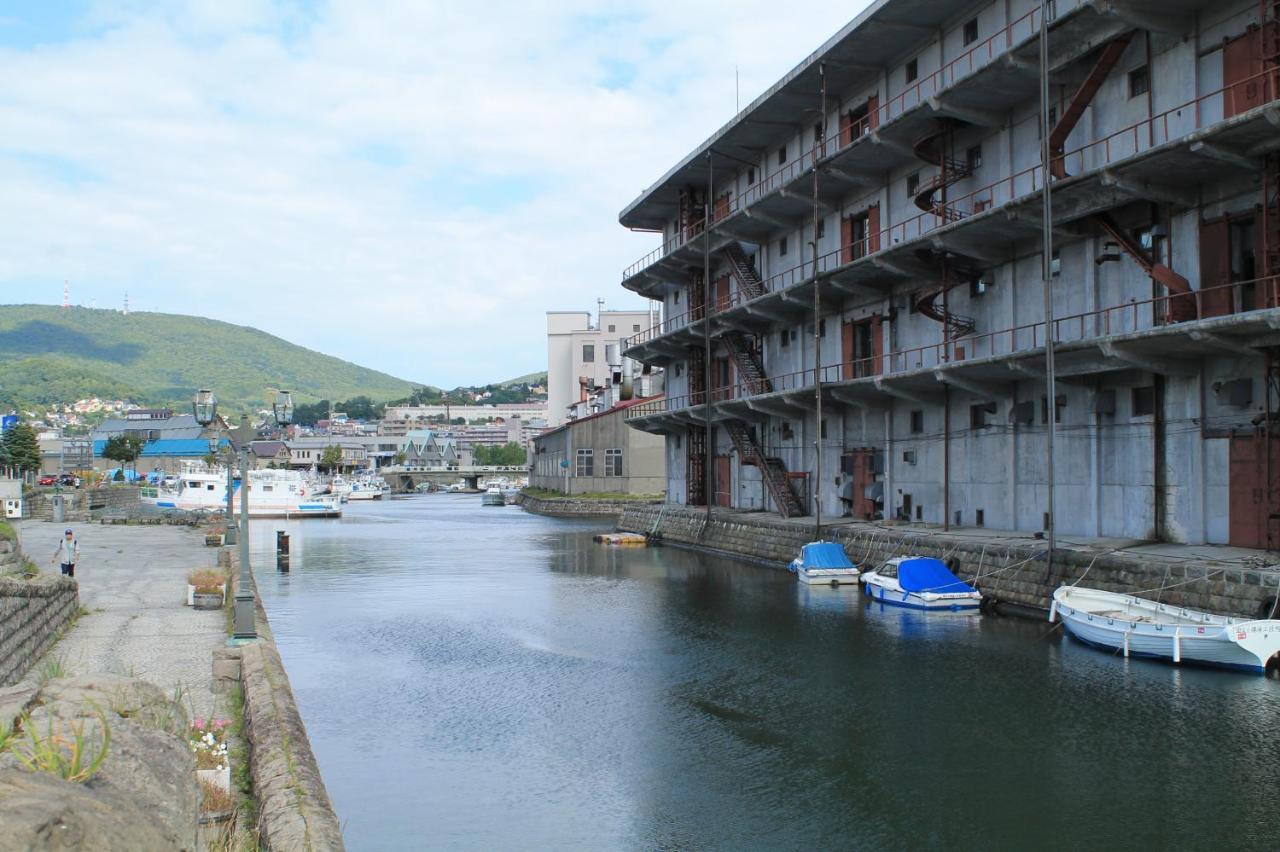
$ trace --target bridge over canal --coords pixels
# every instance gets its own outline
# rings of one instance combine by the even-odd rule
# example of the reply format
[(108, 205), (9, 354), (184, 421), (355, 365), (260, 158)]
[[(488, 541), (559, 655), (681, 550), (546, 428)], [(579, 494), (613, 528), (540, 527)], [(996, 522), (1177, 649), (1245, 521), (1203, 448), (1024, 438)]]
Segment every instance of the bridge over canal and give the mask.
[(488, 479), (504, 477), (509, 479), (528, 478), (528, 469), (523, 466), (504, 466), (500, 465), (478, 466), (429, 467), (398, 466), (385, 466), (378, 472), (396, 493), (406, 493), (414, 491), (421, 483), (428, 482), (440, 489), (460, 481), (470, 490), (478, 490), (480, 483)]

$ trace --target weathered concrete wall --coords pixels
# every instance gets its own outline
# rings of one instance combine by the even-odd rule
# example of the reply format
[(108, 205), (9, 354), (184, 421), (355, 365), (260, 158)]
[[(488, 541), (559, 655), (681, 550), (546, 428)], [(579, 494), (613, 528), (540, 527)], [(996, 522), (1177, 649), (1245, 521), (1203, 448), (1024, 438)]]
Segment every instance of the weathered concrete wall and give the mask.
[[(1057, 550), (1053, 572), (1047, 576), (1043, 542), (1010, 543), (965, 539), (939, 532), (901, 531), (881, 526), (854, 524), (824, 529), (825, 538), (841, 542), (853, 562), (875, 564), (898, 555), (932, 556), (948, 561), (959, 576), (974, 584), (990, 601), (1048, 610), (1053, 589), (1084, 577), (1087, 586), (1123, 593), (1159, 590), (1160, 601), (1216, 613), (1245, 617), (1266, 617), (1280, 595), (1280, 570), (1224, 567), (1221, 563), (1146, 561), (1130, 555), (1078, 550)], [(655, 525), (666, 541), (768, 562), (781, 568), (798, 554), (801, 546), (812, 540), (812, 527), (762, 515), (722, 511), (714, 513), (708, 524), (704, 510), (673, 506), (637, 505), (625, 507), (617, 526), (624, 531), (649, 532)]]
[[(237, 668), (244, 701), (243, 729), (249, 745), (253, 791), (259, 802), (258, 840), (264, 850), (314, 850), (320, 852), (344, 849), (340, 825), (328, 795), (260, 597), (255, 600), (259, 640), (240, 648), (237, 661), (234, 654), (214, 654), (213, 669), (215, 682), (227, 680)], [(234, 570), (238, 569), (237, 555), (227, 546), (225, 560)]]
[(521, 494), (516, 497), (516, 503), (530, 513), (556, 517), (620, 517), (626, 508), (637, 505), (647, 506), (656, 505), (638, 501), (618, 500), (598, 500), (567, 497), (561, 498), (536, 497)]
[(579, 419), (534, 439), (530, 479), (531, 486), (576, 494), (599, 492), (639, 494), (661, 494), (666, 489), (665, 444), (663, 437), (627, 427), (624, 409)]
[[(6, 686), (19, 681), (33, 663), (40, 658), (79, 609), (78, 585), (74, 580), (58, 576), (43, 575), (31, 580), (12, 577), (0, 577), (0, 686)], [(21, 567), (23, 559), (13, 542), (0, 540), (0, 573)]]

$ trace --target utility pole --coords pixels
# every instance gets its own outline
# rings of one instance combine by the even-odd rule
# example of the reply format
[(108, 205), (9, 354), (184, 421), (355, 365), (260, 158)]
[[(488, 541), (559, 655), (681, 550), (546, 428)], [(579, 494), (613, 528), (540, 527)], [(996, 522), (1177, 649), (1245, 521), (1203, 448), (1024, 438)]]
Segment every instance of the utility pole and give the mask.
[(707, 152), (708, 177), (704, 200), (703, 241), (704, 245), (703, 294), (704, 392), (705, 439), (704, 486), (706, 521), (710, 523), (714, 490), (714, 431), (712, 423), (711, 395), (712, 361), (711, 327), (712, 295), (710, 280), (710, 233), (713, 190), (713, 155), (710, 147)]
[(815, 451), (814, 490), (815, 519), (814, 536), (815, 541), (821, 541), (822, 456), (823, 426), (821, 344), (822, 340), (818, 234), (819, 212), (819, 176), (818, 161), (825, 152), (826, 120), (826, 92), (825, 65), (821, 62), (818, 67), (821, 84), (819, 135), (814, 144), (812, 165), (813, 173), (812, 249), (813, 263), (813, 321), (815, 410), (814, 443)]
[(1056, 540), (1054, 447), (1057, 415), (1054, 346), (1054, 330), (1052, 288), (1052, 215), (1050, 181), (1052, 152), (1050, 142), (1049, 110), (1050, 106), (1048, 31), (1048, 0), (1040, 0), (1041, 165), (1042, 186), (1042, 265), (1045, 329), (1046, 385), (1047, 398), (1046, 407), (1047, 420), (1046, 447), (1047, 498), (1047, 550), (1046, 579), (1052, 574)]

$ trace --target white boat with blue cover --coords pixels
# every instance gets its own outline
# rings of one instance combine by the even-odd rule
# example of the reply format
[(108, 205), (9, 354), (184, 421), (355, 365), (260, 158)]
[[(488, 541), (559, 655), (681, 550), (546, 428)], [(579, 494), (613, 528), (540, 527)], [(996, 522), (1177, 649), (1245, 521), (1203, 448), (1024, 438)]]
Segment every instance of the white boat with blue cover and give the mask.
[(1067, 632), (1083, 643), (1129, 656), (1166, 659), (1176, 663), (1194, 663), (1264, 673), (1269, 662), (1280, 654), (1280, 620), (1270, 619), (1254, 620), (1215, 615), (1127, 595), (1090, 588), (1063, 586), (1054, 591), (1049, 618), (1051, 622), (1061, 619)]
[(864, 588), (876, 601), (889, 605), (932, 611), (964, 611), (977, 612), (981, 604), (981, 593), (955, 576), (940, 559), (925, 557), (896, 557), (886, 561), (880, 569), (863, 573), (861, 578)]
[(789, 564), (788, 569), (795, 574), (800, 582), (812, 585), (828, 585), (855, 584), (859, 576), (859, 569), (850, 562), (842, 546), (834, 542), (819, 541), (807, 544), (802, 547), (801, 555)]

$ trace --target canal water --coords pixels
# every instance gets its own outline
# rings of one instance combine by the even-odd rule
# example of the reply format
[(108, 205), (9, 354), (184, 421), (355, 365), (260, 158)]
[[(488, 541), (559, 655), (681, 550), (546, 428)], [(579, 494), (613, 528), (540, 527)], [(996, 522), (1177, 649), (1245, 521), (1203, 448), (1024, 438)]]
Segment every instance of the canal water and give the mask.
[[(513, 507), (482, 508), (476, 495), (427, 495), (349, 506), (341, 521), (257, 522), (253, 537), (258, 584), (327, 785), (352, 850), (1050, 848), (1277, 848), (1280, 844), (1280, 681), (1117, 658), (1065, 640), (1045, 623), (981, 617), (931, 616), (868, 604), (854, 589), (800, 588), (786, 572), (674, 548), (619, 549), (592, 543), (601, 524), (538, 518)], [(277, 527), (292, 531), (293, 561), (288, 575), (274, 571), (271, 547)]]

